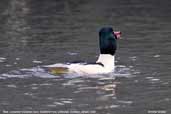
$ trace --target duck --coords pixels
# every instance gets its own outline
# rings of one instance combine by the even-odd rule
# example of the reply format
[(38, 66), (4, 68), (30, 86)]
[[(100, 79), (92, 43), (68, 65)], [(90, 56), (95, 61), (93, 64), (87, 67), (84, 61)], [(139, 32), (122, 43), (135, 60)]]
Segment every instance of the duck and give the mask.
[(121, 32), (119, 31), (114, 31), (112, 27), (104, 27), (99, 30), (99, 40), (100, 54), (96, 62), (94, 63), (65, 63), (67, 64), (60, 63), (49, 65), (44, 66), (50, 74), (58, 75), (61, 74), (76, 73), (81, 75), (86, 74), (105, 74), (109, 73), (114, 72), (115, 66), (115, 55), (117, 48), (117, 41), (121, 36)]

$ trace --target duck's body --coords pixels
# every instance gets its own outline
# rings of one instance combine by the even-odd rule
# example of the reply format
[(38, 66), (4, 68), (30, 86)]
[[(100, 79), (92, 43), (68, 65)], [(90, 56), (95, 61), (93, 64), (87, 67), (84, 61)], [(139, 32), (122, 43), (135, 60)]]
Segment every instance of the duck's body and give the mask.
[(108, 73), (113, 72), (115, 66), (114, 63), (114, 56), (106, 54), (100, 54), (100, 55), (97, 61), (95, 62), (97, 63), (89, 63), (91, 64), (85, 63), (75, 63), (61, 64), (57, 64), (45, 66), (48, 67), (50, 72), (54, 74), (72, 73), (83, 74), (104, 74)]
[(61, 64), (57, 64), (45, 66), (46, 67), (47, 67), (49, 72), (53, 74), (60, 74), (69, 73), (86, 74), (106, 74), (114, 71), (115, 63), (115, 57), (116, 45), (117, 35), (113, 33), (113, 29), (109, 27), (107, 28), (102, 28), (99, 33), (100, 39), (99, 37), (100, 49), (101, 54), (100, 54), (98, 59), (94, 64), (80, 63), (75, 63)]

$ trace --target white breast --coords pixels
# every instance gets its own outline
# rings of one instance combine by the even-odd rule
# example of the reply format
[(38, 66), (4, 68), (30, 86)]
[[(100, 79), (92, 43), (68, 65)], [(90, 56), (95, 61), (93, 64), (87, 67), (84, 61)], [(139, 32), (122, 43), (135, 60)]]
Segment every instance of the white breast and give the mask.
[(115, 66), (115, 56), (108, 54), (100, 54), (100, 55), (97, 61), (95, 62), (100, 63), (102, 63), (106, 69), (113, 71)]

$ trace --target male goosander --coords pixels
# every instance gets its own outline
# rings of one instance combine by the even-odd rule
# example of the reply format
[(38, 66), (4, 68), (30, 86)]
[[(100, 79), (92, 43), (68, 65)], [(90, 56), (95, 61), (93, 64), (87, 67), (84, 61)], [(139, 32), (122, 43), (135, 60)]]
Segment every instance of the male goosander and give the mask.
[(106, 74), (114, 71), (115, 65), (115, 52), (117, 48), (117, 39), (120, 38), (121, 32), (114, 32), (112, 28), (110, 27), (105, 27), (101, 29), (100, 28), (99, 35), (99, 40), (100, 50), (100, 54), (97, 61), (93, 64), (82, 63), (78, 63), (62, 64), (57, 64), (45, 66), (46, 67), (48, 68), (48, 72), (50, 72), (52, 74), (61, 74), (70, 73), (87, 74)]

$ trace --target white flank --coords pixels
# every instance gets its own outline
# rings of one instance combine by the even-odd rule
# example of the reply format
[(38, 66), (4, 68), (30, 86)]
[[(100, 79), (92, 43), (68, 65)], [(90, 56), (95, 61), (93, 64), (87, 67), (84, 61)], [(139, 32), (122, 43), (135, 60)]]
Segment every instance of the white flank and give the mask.
[(68, 66), (69, 70), (72, 72), (78, 73), (81, 74), (102, 74), (109, 73), (114, 71), (114, 66), (115, 68), (114, 64), (114, 60), (115, 60), (114, 56), (107, 54), (100, 54), (100, 55), (97, 61), (95, 62), (98, 63), (102, 63), (104, 66), (97, 64), (86, 64), (88, 65), (80, 64), (72, 64)]
[(68, 65), (66, 64), (56, 63), (58, 64), (46, 65), (42, 67), (47, 67), (51, 68), (56, 67), (68, 67)]
[(100, 63), (104, 65), (105, 66), (103, 66), (99, 64), (89, 64), (81, 63), (65, 64), (60, 64), (60, 63), (58, 64), (48, 65), (44, 67), (63, 67), (68, 68), (70, 74), (71, 73), (77, 73), (82, 75), (87, 74), (104, 74), (109, 73), (114, 71), (115, 64), (114, 63), (115, 57), (109, 54), (100, 54), (100, 55), (97, 61), (96, 62), (96, 63)]

